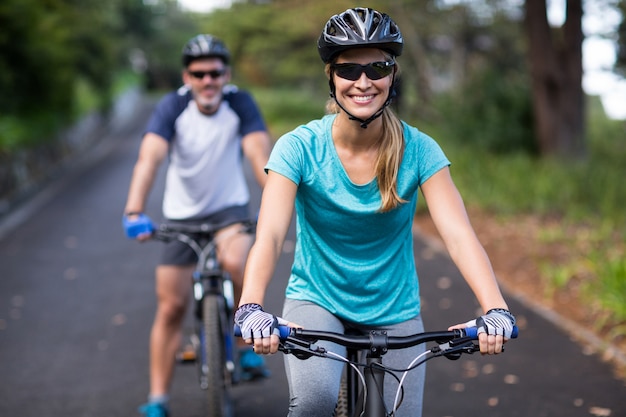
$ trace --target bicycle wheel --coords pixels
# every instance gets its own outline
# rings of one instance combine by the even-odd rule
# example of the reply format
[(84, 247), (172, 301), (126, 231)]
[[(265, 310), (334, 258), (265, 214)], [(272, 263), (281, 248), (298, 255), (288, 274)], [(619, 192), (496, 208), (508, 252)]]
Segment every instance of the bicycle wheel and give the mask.
[(355, 409), (350, 412), (349, 408), (350, 395), (348, 391), (347, 383), (345, 378), (342, 379), (338, 396), (338, 400), (332, 417), (349, 417), (358, 416), (361, 414), (361, 410), (363, 410), (363, 399), (362, 392), (359, 392), (359, 394), (355, 404), (354, 405)]
[(204, 354), (203, 373), (206, 378), (206, 388), (208, 400), (208, 417), (232, 417), (234, 413), (231, 395), (231, 373), (227, 368), (225, 339), (227, 320), (225, 316), (225, 308), (223, 296), (212, 294), (206, 294), (202, 303), (203, 312), (202, 319), (204, 334)]
[(350, 417), (348, 414), (348, 399), (347, 384), (345, 378), (342, 379), (338, 396), (338, 400), (334, 412), (333, 417)]

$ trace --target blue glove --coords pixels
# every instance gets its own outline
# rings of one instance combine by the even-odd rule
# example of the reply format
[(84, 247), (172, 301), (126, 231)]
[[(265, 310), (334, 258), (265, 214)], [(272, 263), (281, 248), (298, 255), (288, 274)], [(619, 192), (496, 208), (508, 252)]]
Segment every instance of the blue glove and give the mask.
[(477, 334), (486, 333), (489, 335), (502, 335), (507, 339), (511, 339), (513, 328), (516, 323), (516, 319), (507, 309), (497, 308), (488, 311), (485, 315), (478, 317), (478, 318), (467, 323), (469, 327), (477, 327)]
[(277, 326), (289, 324), (286, 320), (272, 315), (263, 311), (262, 307), (258, 304), (250, 303), (252, 304), (245, 304), (238, 308), (235, 314), (234, 320), (241, 330), (241, 337), (244, 339), (265, 338), (270, 337), (272, 334), (281, 335)]
[(155, 230), (155, 226), (151, 220), (146, 214), (140, 213), (137, 217), (131, 220), (128, 215), (123, 215), (122, 223), (126, 236), (133, 239), (142, 234), (151, 233)]

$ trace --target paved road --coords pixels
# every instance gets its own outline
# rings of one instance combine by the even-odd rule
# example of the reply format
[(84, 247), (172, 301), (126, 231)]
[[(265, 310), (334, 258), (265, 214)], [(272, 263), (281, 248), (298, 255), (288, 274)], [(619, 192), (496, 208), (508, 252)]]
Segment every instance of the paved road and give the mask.
[[(120, 219), (132, 166), (138, 149), (140, 130), (147, 114), (143, 112), (134, 118), (139, 123), (110, 137), (31, 202), (0, 223), (0, 417), (88, 417), (134, 416), (147, 391), (147, 342), (150, 323), (155, 308), (152, 275), (159, 243), (138, 244), (123, 237)], [(626, 388), (596, 356), (590, 355), (552, 324), (512, 299), (510, 305), (520, 320), (521, 338), (507, 345), (507, 354), (496, 357), (469, 356), (457, 361), (440, 359), (429, 362), (424, 416), (543, 417), (626, 416)], [(434, 331), (465, 320), (476, 312), (477, 305), (449, 258), (416, 234), (416, 256), (421, 278), (426, 327)], [(269, 358), (272, 379), (236, 387), (237, 415), (286, 416), (287, 391), (280, 354)], [(201, 417), (204, 410), (202, 391), (197, 387), (194, 366), (178, 366), (171, 399), (174, 417)], [(291, 257), (289, 241), (269, 293), (268, 310), (279, 312)], [(148, 212), (158, 218), (162, 175), (149, 202)], [(258, 202), (258, 189), (253, 198)]]

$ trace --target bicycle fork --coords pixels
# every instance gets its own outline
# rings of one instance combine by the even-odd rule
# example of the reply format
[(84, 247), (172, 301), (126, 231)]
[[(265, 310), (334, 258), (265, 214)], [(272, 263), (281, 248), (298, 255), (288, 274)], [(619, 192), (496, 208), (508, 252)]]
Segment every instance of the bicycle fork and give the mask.
[[(203, 303), (206, 294), (216, 294), (222, 296), (224, 301), (223, 308), (223, 314), (220, 314), (224, 340), (226, 368), (233, 378), (233, 382), (237, 382), (236, 371), (236, 362), (234, 344), (234, 337), (231, 330), (230, 321), (234, 305), (234, 290), (232, 280), (224, 273), (203, 272), (196, 271), (193, 275), (193, 295), (195, 303), (196, 313), (196, 318), (199, 322), (199, 326), (202, 327)], [(200, 363), (204, 366), (207, 360), (204, 356), (204, 347), (207, 342), (205, 333), (201, 328), (199, 341), (200, 347)], [(201, 380), (200, 384), (205, 390), (208, 383), (205, 376), (201, 374)]]

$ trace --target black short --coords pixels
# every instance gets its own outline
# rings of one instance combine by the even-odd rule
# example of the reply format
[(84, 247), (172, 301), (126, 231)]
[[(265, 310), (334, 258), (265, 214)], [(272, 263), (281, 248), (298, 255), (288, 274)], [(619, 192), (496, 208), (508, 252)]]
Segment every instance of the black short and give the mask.
[[(239, 220), (243, 221), (250, 218), (248, 205), (242, 206), (235, 206), (227, 208), (205, 217), (192, 219), (178, 220), (168, 219), (164, 222), (174, 224), (181, 224), (222, 223)], [(166, 243), (161, 255), (160, 265), (176, 265), (180, 266), (189, 265), (194, 265), (197, 261), (197, 257), (194, 251), (187, 245), (179, 241), (176, 240)]]

